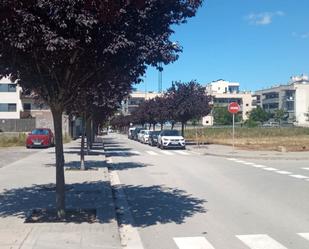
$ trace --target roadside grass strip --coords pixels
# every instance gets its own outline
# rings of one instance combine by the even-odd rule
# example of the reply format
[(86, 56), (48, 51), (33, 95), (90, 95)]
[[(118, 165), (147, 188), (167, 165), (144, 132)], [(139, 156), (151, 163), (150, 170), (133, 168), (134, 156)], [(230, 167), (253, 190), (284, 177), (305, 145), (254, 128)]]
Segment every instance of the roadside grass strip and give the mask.
[(298, 235), (305, 239), (309, 241), (309, 233), (298, 233)]
[(279, 243), (278, 242), (267, 235), (265, 234), (257, 234), (255, 235), (237, 235), (236, 237), (239, 239), (251, 249), (287, 249), (286, 247)]
[(308, 179), (309, 177), (303, 175), (299, 175), (295, 174), (297, 175), (289, 175), (292, 177), (299, 179)]
[(203, 237), (181, 237), (177, 238), (173, 238), (175, 242), (179, 249), (216, 249)]
[(159, 154), (153, 151), (145, 151), (150, 155), (155, 155), (155, 156)]

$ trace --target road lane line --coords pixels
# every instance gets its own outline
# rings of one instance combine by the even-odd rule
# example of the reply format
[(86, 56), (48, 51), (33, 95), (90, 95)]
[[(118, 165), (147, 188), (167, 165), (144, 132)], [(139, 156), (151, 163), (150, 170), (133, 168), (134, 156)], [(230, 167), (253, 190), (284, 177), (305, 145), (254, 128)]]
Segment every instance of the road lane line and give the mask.
[(278, 169), (270, 167), (265, 167), (267, 168), (263, 168), (263, 170), (272, 171), (278, 171)]
[(227, 160), (233, 161), (237, 161), (239, 159), (233, 158), (227, 158)]
[(266, 168), (266, 166), (262, 165), (254, 164), (251, 166), (258, 168)]
[(309, 168), (304, 167), (304, 168), (301, 169), (308, 170), (309, 170)]
[(203, 237), (181, 237), (177, 238), (173, 238), (175, 242), (179, 249), (216, 249)]
[(254, 165), (254, 163), (250, 162), (244, 162), (245, 165)]
[(288, 171), (283, 171), (279, 170), (277, 171), (276, 172), (276, 173), (283, 174), (287, 175), (292, 174), (292, 173)]
[(166, 155), (174, 155), (174, 154), (168, 151), (162, 151), (160, 152)]
[(241, 163), (245, 163), (245, 161), (239, 160), (238, 160), (234, 162)]
[(159, 154), (153, 151), (146, 151), (148, 154), (153, 155), (157, 155)]
[(289, 175), (292, 177), (299, 179), (308, 179), (308, 177), (303, 175)]
[(298, 233), (298, 235), (299, 235), (304, 238), (304, 239), (309, 240), (309, 233)]
[(263, 234), (257, 234), (255, 235), (237, 235), (236, 237), (239, 239), (251, 249), (288, 249), (279, 243), (278, 242), (267, 235)]
[(183, 155), (191, 155), (187, 152), (183, 151), (173, 151), (173, 152)]

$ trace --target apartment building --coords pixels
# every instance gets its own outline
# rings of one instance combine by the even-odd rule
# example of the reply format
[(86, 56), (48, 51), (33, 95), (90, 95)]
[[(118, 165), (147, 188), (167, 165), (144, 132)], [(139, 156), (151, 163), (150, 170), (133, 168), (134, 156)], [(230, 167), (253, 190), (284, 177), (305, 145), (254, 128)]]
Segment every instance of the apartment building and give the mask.
[(17, 84), (13, 82), (8, 78), (3, 78), (1, 79), (0, 80), (0, 119), (19, 119), (20, 117), (20, 113), (22, 110), (22, 104), (20, 99), (21, 89)]
[(307, 115), (309, 111), (309, 80), (308, 75), (292, 76), (287, 84), (281, 84), (260, 90), (255, 92), (256, 100), (257, 105), (261, 106), (265, 110), (271, 113), (275, 113), (275, 111), (281, 109), (287, 113), (285, 118), (288, 123), (292, 123), (299, 126), (309, 126), (309, 123)]
[[(206, 85), (206, 90), (208, 95), (212, 96), (212, 102), (211, 104), (215, 107), (228, 107), (228, 104), (232, 102), (236, 102), (240, 105), (242, 118), (243, 120), (247, 120), (249, 118), (249, 114), (252, 109), (255, 108), (255, 97), (249, 92), (240, 91), (240, 83), (236, 82), (231, 82), (223, 80), (218, 80), (210, 83)], [(202, 119), (202, 124), (206, 126), (212, 126), (214, 123), (214, 119), (212, 113)]]
[(147, 100), (152, 99), (158, 96), (161, 96), (162, 94), (163, 93), (153, 92), (149, 92), (133, 91), (129, 96), (122, 101), (121, 109), (121, 113), (124, 115), (129, 115), (142, 103)]

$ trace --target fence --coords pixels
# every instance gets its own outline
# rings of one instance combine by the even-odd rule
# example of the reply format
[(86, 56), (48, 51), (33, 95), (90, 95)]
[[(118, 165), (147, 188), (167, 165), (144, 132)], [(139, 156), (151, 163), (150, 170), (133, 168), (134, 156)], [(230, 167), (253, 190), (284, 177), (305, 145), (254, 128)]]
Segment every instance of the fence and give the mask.
[(28, 119), (0, 119), (0, 132), (26, 132), (30, 131), (36, 127), (36, 125), (35, 118), (32, 118)]

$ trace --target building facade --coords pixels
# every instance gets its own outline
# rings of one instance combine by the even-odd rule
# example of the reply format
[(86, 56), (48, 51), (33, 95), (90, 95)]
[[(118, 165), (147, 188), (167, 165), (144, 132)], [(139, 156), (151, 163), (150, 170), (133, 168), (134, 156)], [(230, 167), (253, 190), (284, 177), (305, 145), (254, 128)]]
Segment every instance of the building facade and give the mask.
[(256, 100), (257, 105), (258, 105), (265, 110), (273, 114), (278, 110), (284, 110), (286, 114), (285, 119), (288, 123), (292, 123), (299, 126), (309, 126), (309, 123), (307, 115), (309, 112), (309, 79), (307, 75), (297, 76), (291, 77), (290, 81), (286, 84), (282, 84), (273, 86), (265, 89), (259, 90), (255, 92)]
[[(251, 92), (242, 92), (239, 90), (241, 85), (237, 82), (231, 82), (223, 80), (219, 80), (210, 83), (206, 85), (206, 90), (208, 95), (212, 96), (212, 103), (211, 103), (213, 107), (222, 107), (227, 108), (230, 102), (236, 102), (240, 105), (241, 109), (240, 113), (244, 121), (248, 119), (250, 111), (255, 107), (255, 98)], [(202, 124), (206, 126), (210, 126), (214, 125), (214, 120), (212, 112), (210, 114), (202, 119)]]
[(162, 94), (163, 93), (151, 92), (144, 92), (134, 91), (126, 98), (122, 101), (121, 109), (121, 113), (124, 115), (130, 115), (139, 105), (147, 100), (152, 99), (158, 96), (161, 96)]
[(1, 79), (0, 80), (0, 119), (19, 119), (20, 117), (20, 113), (22, 110), (22, 105), (20, 97), (22, 89), (17, 84), (13, 82), (8, 78), (3, 78)]

